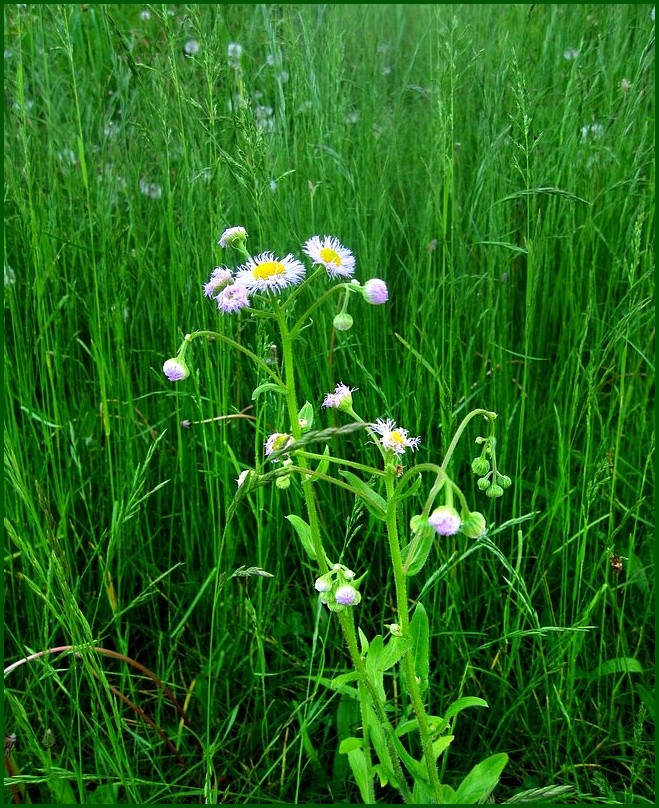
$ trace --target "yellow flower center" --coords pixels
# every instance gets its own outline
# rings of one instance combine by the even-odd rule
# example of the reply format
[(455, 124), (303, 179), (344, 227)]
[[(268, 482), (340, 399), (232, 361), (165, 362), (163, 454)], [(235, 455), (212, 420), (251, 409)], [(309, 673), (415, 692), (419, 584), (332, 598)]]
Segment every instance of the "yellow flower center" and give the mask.
[(291, 438), (291, 436), (287, 434), (282, 434), (277, 437), (273, 442), (273, 451), (277, 451), (283, 448), (287, 445)]
[(399, 430), (395, 430), (390, 433), (390, 440), (394, 443), (398, 445), (405, 445), (405, 438)]
[(320, 251), (320, 255), (322, 259), (325, 263), (332, 263), (341, 266), (341, 259), (338, 253), (334, 250), (328, 247), (323, 247)]
[(265, 279), (275, 275), (280, 275), (285, 273), (285, 267), (283, 263), (279, 261), (265, 261), (254, 268), (252, 275), (257, 279)]

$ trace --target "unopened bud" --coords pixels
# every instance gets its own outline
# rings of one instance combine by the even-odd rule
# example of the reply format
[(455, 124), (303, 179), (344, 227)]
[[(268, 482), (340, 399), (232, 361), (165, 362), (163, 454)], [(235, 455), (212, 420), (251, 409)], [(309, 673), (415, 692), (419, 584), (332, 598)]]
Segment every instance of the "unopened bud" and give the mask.
[(333, 323), (334, 328), (338, 331), (348, 331), (353, 325), (353, 319), (351, 315), (346, 312), (342, 312), (335, 316)]

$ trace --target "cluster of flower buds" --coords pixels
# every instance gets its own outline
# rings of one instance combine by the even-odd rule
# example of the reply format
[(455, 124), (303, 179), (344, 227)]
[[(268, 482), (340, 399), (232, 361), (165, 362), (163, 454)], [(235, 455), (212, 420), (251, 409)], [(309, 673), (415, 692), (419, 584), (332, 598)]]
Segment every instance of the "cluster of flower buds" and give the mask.
[(363, 577), (356, 580), (354, 572), (341, 564), (334, 564), (330, 571), (316, 579), (315, 588), (320, 594), (320, 600), (327, 605), (330, 611), (338, 612), (347, 607), (358, 605), (362, 597), (357, 588)]
[(495, 448), (496, 442), (494, 437), (485, 438), (477, 436), (476, 443), (483, 446), (481, 454), (472, 460), (471, 469), (478, 477), (477, 485), (480, 490), (484, 491), (489, 498), (496, 498), (503, 495), (503, 491), (511, 485), (511, 478), (498, 472), (496, 468)]

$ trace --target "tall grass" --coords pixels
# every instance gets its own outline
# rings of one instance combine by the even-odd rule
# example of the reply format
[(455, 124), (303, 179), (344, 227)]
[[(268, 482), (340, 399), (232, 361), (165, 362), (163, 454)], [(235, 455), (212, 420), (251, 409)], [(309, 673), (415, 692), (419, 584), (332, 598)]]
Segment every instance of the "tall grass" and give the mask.
[[(496, 799), (548, 784), (569, 785), (592, 801), (652, 802), (654, 701), (653, 459), (654, 455), (654, 24), (647, 5), (221, 5), (138, 6), (100, 5), (5, 6), (5, 662), (56, 646), (75, 645), (81, 655), (46, 656), (20, 666), (5, 681), (5, 732), (17, 735), (5, 798), (36, 801), (199, 802), (349, 802), (359, 798), (337, 745), (360, 719), (352, 706), (323, 684), (346, 662), (333, 617), (316, 607), (312, 569), (300, 553), (284, 515), (301, 509), (300, 491), (259, 488), (226, 523), (239, 471), (262, 461), (264, 436), (286, 426), (280, 398), (250, 393), (264, 378), (218, 342), (193, 346), (191, 378), (173, 387), (160, 371), (186, 331), (206, 327), (231, 336), (272, 362), (281, 358), (267, 328), (244, 317), (222, 318), (200, 288), (222, 256), (216, 240), (227, 225), (246, 226), (250, 251), (295, 252), (313, 233), (337, 235), (357, 256), (357, 277), (381, 276), (390, 288), (390, 305), (356, 312), (352, 331), (332, 332), (333, 311), (318, 311), (299, 351), (300, 395), (316, 405), (339, 380), (359, 388), (361, 413), (394, 418), (423, 439), (421, 458), (436, 459), (470, 406), (497, 411), (499, 465), (515, 482), (501, 501), (482, 503), (498, 553), (447, 541), (436, 549), (431, 579), (412, 594), (426, 605), (434, 634), (430, 704), (437, 714), (458, 694), (483, 696), (491, 707), (460, 720), (442, 776), (453, 783), (488, 752), (511, 755)], [(348, 498), (320, 489), (323, 528), (337, 555), (367, 575), (359, 625), (371, 635), (396, 617), (381, 555), (382, 530)], [(191, 719), (189, 731), (158, 685), (90, 648), (112, 649), (145, 665), (171, 688)], [(467, 489), (475, 431), (455, 454), (453, 469)], [(111, 686), (144, 711), (179, 750), (183, 766), (153, 727), (117, 697)], [(373, 451), (351, 435), (342, 439), (356, 458)], [(274, 578), (234, 576), (240, 566), (265, 568)], [(243, 45), (239, 72), (226, 57), (231, 42)], [(218, 596), (209, 584), (217, 568), (223, 574)], [(189, 58), (183, 48), (191, 39), (201, 47)]]

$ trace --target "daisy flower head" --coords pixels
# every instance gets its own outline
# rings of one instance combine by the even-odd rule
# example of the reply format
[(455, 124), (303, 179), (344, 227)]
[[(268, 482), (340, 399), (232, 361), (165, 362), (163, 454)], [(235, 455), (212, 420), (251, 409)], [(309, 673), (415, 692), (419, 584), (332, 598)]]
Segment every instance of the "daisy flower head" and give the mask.
[(365, 300), (373, 305), (380, 305), (386, 303), (388, 299), (388, 290), (385, 282), (376, 278), (367, 280), (363, 287), (363, 293)]
[(238, 478), (236, 479), (237, 487), (240, 488), (244, 483), (246, 479), (250, 472), (250, 469), (245, 469), (240, 473)]
[(237, 312), (244, 308), (249, 307), (249, 297), (246, 289), (242, 286), (235, 283), (224, 287), (217, 297), (216, 297), (218, 308), (223, 314), (229, 314)]
[(170, 381), (174, 382), (184, 380), (189, 376), (189, 369), (183, 359), (179, 358), (169, 358), (163, 365), (163, 372)]
[(408, 438), (408, 430), (396, 426), (395, 422), (390, 419), (384, 420), (379, 418), (376, 423), (370, 424), (370, 427), (381, 436), (380, 441), (384, 448), (392, 451), (399, 456), (403, 455), (407, 447), (415, 451), (420, 443), (420, 437)]
[(356, 388), (351, 388), (340, 382), (336, 387), (333, 393), (327, 394), (321, 406), (326, 407), (340, 409), (345, 411), (352, 408), (352, 398), (351, 393), (358, 389)]
[(448, 536), (455, 535), (460, 529), (462, 522), (460, 515), (454, 508), (447, 506), (440, 506), (434, 510), (428, 519), (429, 524), (433, 527), (438, 534), (442, 536)]
[(212, 297), (223, 288), (231, 282), (233, 274), (231, 270), (224, 267), (215, 267), (212, 272), (209, 281), (203, 285), (204, 295), (208, 297)]
[[(295, 441), (292, 436), (286, 433), (273, 433), (265, 443), (265, 455), (269, 456), (274, 452), (282, 450)], [(273, 460), (273, 462), (278, 462), (278, 458)]]
[(333, 278), (338, 276), (349, 277), (354, 274), (355, 266), (355, 258), (351, 251), (341, 245), (337, 238), (325, 235), (322, 239), (318, 236), (313, 236), (305, 243), (303, 250), (311, 259), (314, 265), (318, 264), (324, 266), (329, 277)]
[(254, 257), (250, 257), (246, 263), (237, 270), (236, 284), (243, 286), (250, 293), (269, 291), (276, 293), (289, 286), (300, 283), (304, 277), (306, 271), (304, 265), (290, 254), (282, 259), (276, 258), (272, 252), (266, 252)]
[(232, 246), (242, 245), (244, 248), (244, 243), (248, 235), (245, 228), (240, 226), (235, 226), (227, 229), (223, 232), (218, 242), (222, 248), (226, 248)]

